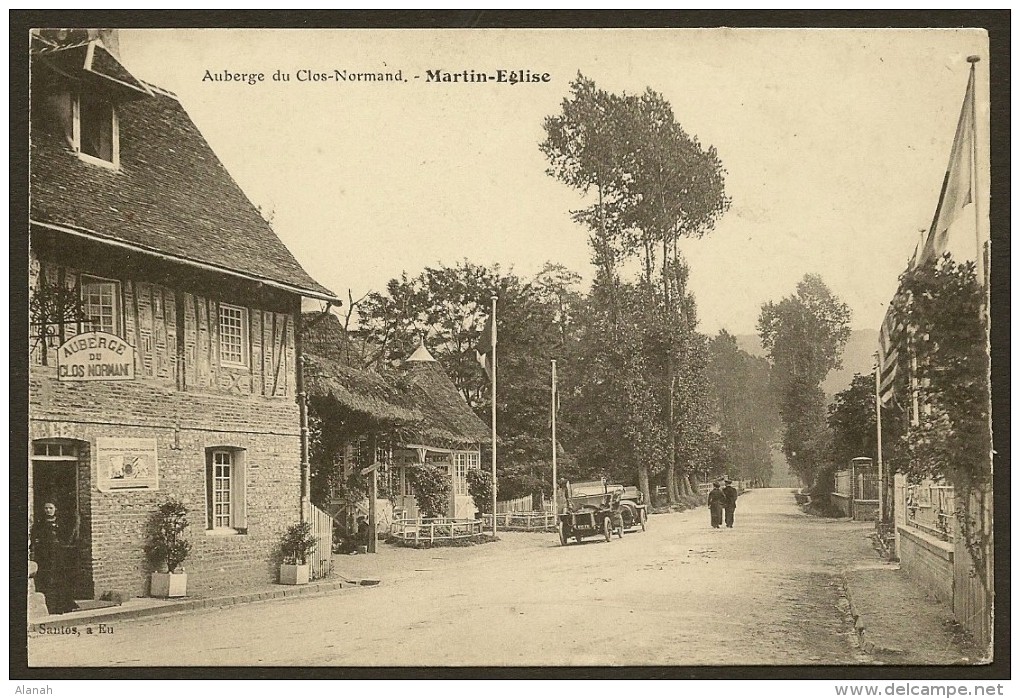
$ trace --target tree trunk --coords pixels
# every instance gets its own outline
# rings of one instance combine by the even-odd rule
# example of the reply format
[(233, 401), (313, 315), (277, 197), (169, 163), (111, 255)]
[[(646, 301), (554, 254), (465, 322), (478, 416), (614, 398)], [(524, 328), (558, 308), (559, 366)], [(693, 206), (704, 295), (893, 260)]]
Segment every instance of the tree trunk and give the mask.
[(673, 316), (671, 302), (668, 273), (668, 251), (666, 239), (663, 235), (661, 273), (663, 294), (660, 312), (668, 336), (667, 349), (667, 363), (666, 416), (667, 443), (666, 466), (667, 495), (671, 505), (678, 504), (680, 499), (676, 481), (676, 445), (675, 422), (675, 398), (674, 391), (675, 385), (674, 330), (671, 320)]
[(672, 347), (670, 347), (670, 356), (668, 362), (667, 378), (668, 382), (667, 410), (667, 462), (666, 467), (668, 496), (670, 504), (678, 504), (680, 499), (676, 481), (676, 446), (674, 385), (675, 381), (675, 366), (672, 354)]
[(690, 480), (690, 474), (684, 474), (683, 479), (685, 494), (689, 497), (694, 497), (697, 493)]
[(638, 486), (640, 490), (644, 495), (646, 504), (647, 503), (650, 507), (652, 503), (652, 495), (650, 491), (648, 464), (642, 460), (638, 469)]

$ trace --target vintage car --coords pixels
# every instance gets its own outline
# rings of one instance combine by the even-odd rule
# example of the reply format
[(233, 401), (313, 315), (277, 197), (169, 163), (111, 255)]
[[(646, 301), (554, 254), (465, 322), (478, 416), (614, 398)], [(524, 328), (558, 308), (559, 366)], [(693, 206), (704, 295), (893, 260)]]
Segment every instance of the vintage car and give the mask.
[(602, 535), (608, 543), (611, 539), (611, 535), (615, 531), (619, 537), (623, 537), (624, 525), (621, 504), (622, 486), (609, 485), (603, 480), (565, 484), (565, 510), (558, 514), (558, 531), (561, 544), (565, 546), (572, 537), (579, 543), (586, 536)]
[(642, 492), (635, 486), (608, 486), (612, 488), (623, 488), (620, 499), (621, 515), (626, 529), (640, 527), (642, 531), (646, 531), (647, 516), (647, 506)]

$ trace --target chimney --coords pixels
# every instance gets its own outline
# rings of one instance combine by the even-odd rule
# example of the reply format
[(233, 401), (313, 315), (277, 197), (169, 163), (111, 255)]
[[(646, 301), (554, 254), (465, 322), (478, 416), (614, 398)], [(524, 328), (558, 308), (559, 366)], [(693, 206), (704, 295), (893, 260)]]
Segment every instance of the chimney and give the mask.
[(114, 56), (119, 60), (120, 59), (119, 42), (119, 34), (117, 29), (105, 28), (107, 29), (88, 29), (88, 35), (90, 39), (97, 39), (101, 40), (105, 48)]

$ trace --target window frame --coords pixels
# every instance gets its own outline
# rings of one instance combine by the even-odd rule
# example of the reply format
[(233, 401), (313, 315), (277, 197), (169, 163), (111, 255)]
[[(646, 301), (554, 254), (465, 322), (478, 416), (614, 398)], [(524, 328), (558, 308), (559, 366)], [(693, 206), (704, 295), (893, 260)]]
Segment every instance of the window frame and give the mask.
[(86, 286), (93, 284), (111, 284), (114, 288), (113, 299), (115, 304), (112, 315), (113, 321), (113, 329), (108, 334), (123, 338), (124, 318), (123, 320), (124, 307), (121, 280), (113, 279), (91, 275), (83, 274), (79, 282), (79, 297), (82, 303), (82, 307), (89, 319), (83, 322), (82, 326), (89, 326), (87, 332), (109, 332), (104, 329), (96, 329), (92, 320), (93, 316), (88, 313), (89, 304), (86, 295)]
[(111, 151), (112, 159), (108, 161), (100, 157), (84, 152), (82, 145), (82, 103), (85, 98), (80, 90), (74, 96), (72, 108), (72, 146), (80, 159), (89, 163), (116, 170), (120, 169), (119, 148), (119, 122), (116, 105), (112, 100), (98, 99), (95, 101), (109, 103), (111, 116)]
[[(248, 529), (247, 510), (247, 478), (246, 449), (230, 446), (214, 446), (206, 448), (205, 488), (206, 492), (205, 503), (206, 512), (205, 519), (205, 533), (212, 536), (223, 535), (238, 535), (247, 534)], [(216, 467), (224, 465), (230, 466), (227, 489), (229, 512), (227, 516), (229, 520), (226, 526), (220, 525), (217, 520), (216, 505), (217, 480)], [(230, 464), (217, 464), (217, 455), (228, 455)]]
[(479, 468), (480, 459), (478, 453), (473, 451), (456, 451), (453, 455), (453, 486), (455, 495), (469, 495), (467, 476), (468, 471)]
[[(217, 355), (221, 366), (229, 368), (250, 369), (250, 350), (249, 345), (250, 325), (248, 307), (224, 303), (217, 303)], [(225, 311), (240, 311), (240, 326), (239, 333), (241, 361), (237, 362), (224, 358), (224, 339), (223, 324)]]

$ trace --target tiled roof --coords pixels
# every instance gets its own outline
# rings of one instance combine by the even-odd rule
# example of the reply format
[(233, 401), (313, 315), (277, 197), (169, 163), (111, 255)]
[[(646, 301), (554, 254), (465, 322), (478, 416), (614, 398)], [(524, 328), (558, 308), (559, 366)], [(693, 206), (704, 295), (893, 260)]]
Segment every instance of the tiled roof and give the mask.
[(74, 153), (56, 119), (34, 120), (31, 134), (30, 167), (31, 220), (64, 226), (87, 234), (266, 281), (314, 297), (338, 300), (334, 293), (310, 278), (223, 166), (177, 99), (159, 90), (152, 95), (118, 103), (120, 169), (114, 170), (85, 162)]

